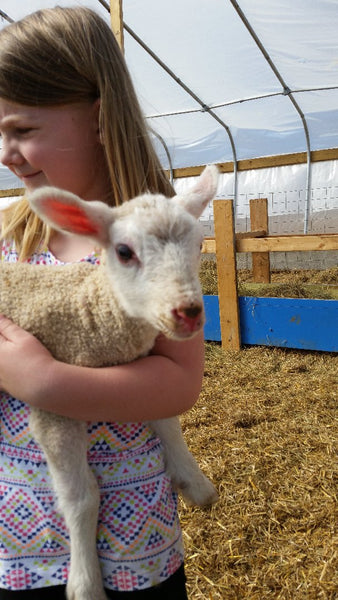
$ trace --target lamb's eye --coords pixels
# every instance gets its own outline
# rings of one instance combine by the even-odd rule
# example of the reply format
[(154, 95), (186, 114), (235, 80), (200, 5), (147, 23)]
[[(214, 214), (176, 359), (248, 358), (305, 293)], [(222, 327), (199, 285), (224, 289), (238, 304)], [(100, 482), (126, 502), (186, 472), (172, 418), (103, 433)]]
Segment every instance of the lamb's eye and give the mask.
[(133, 258), (134, 254), (133, 250), (127, 245), (125, 244), (118, 244), (116, 247), (116, 252), (119, 259), (123, 262), (127, 262), (131, 260)]

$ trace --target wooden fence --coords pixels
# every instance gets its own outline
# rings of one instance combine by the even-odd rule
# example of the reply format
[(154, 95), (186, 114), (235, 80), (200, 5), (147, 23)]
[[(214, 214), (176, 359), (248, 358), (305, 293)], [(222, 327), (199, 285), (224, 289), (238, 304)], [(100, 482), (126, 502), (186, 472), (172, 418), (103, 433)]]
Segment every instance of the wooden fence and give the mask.
[(338, 351), (338, 301), (282, 298), (266, 298), (238, 297), (237, 284), (236, 252), (253, 252), (253, 272), (255, 281), (270, 282), (269, 252), (338, 250), (338, 234), (324, 235), (298, 235), (268, 236), (267, 199), (251, 201), (250, 211), (252, 231), (245, 234), (235, 234), (233, 208), (233, 200), (214, 200), (214, 211), (215, 238), (205, 238), (202, 252), (216, 254), (218, 285), (218, 296), (205, 296), (206, 318), (205, 339), (221, 341), (223, 349), (240, 349), (241, 344), (258, 344), (316, 350)]

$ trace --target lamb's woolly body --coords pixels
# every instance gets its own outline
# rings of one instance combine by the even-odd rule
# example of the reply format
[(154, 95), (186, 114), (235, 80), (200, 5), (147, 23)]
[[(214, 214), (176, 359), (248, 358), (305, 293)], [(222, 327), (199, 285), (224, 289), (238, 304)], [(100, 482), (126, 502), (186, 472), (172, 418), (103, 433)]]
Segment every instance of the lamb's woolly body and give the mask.
[(36, 267), (27, 263), (0, 263), (0, 312), (37, 337), (49, 350), (56, 359), (64, 362), (83, 366), (100, 367), (129, 362), (148, 353), (152, 347), (157, 333), (146, 321), (129, 317), (118, 303), (114, 295), (113, 284), (108, 277), (105, 264), (97, 266), (84, 262), (55, 266), (40, 265)]
[[(37, 190), (31, 200), (37, 213), (52, 225), (78, 234), (79, 222), (89, 236), (107, 250), (102, 265), (94, 266), (86, 262), (60, 266), (37, 266), (2, 263), (0, 267), (0, 311), (40, 339), (57, 360), (80, 365), (102, 366), (128, 362), (149, 352), (158, 332), (179, 339), (186, 339), (201, 329), (203, 322), (202, 298), (198, 277), (198, 262), (201, 233), (196, 220), (217, 190), (217, 169), (209, 166), (191, 192), (177, 199), (146, 195), (112, 210), (103, 204), (83, 202), (72, 194), (49, 188)], [(85, 423), (32, 408), (30, 424), (33, 435), (44, 450), (52, 477), (60, 508), (70, 533), (71, 558), (67, 589), (68, 600), (106, 600), (96, 548), (96, 525), (100, 498), (97, 483), (87, 463), (87, 440)], [(151, 422), (151, 426), (162, 441), (168, 475), (189, 501), (202, 505), (214, 502), (218, 495), (211, 482), (204, 476), (188, 449), (182, 436), (178, 417)], [(123, 253), (127, 248), (127, 262)], [(118, 253), (122, 245), (122, 258)]]

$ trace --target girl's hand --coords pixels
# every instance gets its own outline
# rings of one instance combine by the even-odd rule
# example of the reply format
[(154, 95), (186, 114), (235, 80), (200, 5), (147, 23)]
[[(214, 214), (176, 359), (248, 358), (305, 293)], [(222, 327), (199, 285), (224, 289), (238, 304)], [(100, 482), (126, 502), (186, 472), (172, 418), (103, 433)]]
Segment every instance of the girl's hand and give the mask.
[(44, 377), (48, 370), (48, 366), (54, 359), (45, 347), (32, 335), (16, 325), (9, 319), (0, 314), (0, 388), (8, 393), (12, 396), (23, 400), (33, 391), (37, 376)]

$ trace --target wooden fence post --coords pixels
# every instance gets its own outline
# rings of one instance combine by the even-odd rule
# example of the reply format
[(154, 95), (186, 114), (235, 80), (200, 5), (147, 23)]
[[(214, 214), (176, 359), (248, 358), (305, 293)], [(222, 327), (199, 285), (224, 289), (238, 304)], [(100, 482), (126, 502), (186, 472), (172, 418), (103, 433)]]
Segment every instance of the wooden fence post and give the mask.
[(216, 252), (220, 321), (222, 344), (222, 349), (240, 349), (240, 333), (237, 285), (235, 237), (233, 205), (232, 200), (217, 200), (213, 202), (214, 212), (214, 217), (216, 248)]
[[(251, 230), (264, 230), (267, 237), (268, 233), (268, 200), (264, 197), (259, 199), (254, 199), (250, 200), (250, 212)], [(253, 281), (259, 283), (270, 283), (270, 258), (268, 252), (256, 252), (252, 254), (252, 259)]]

